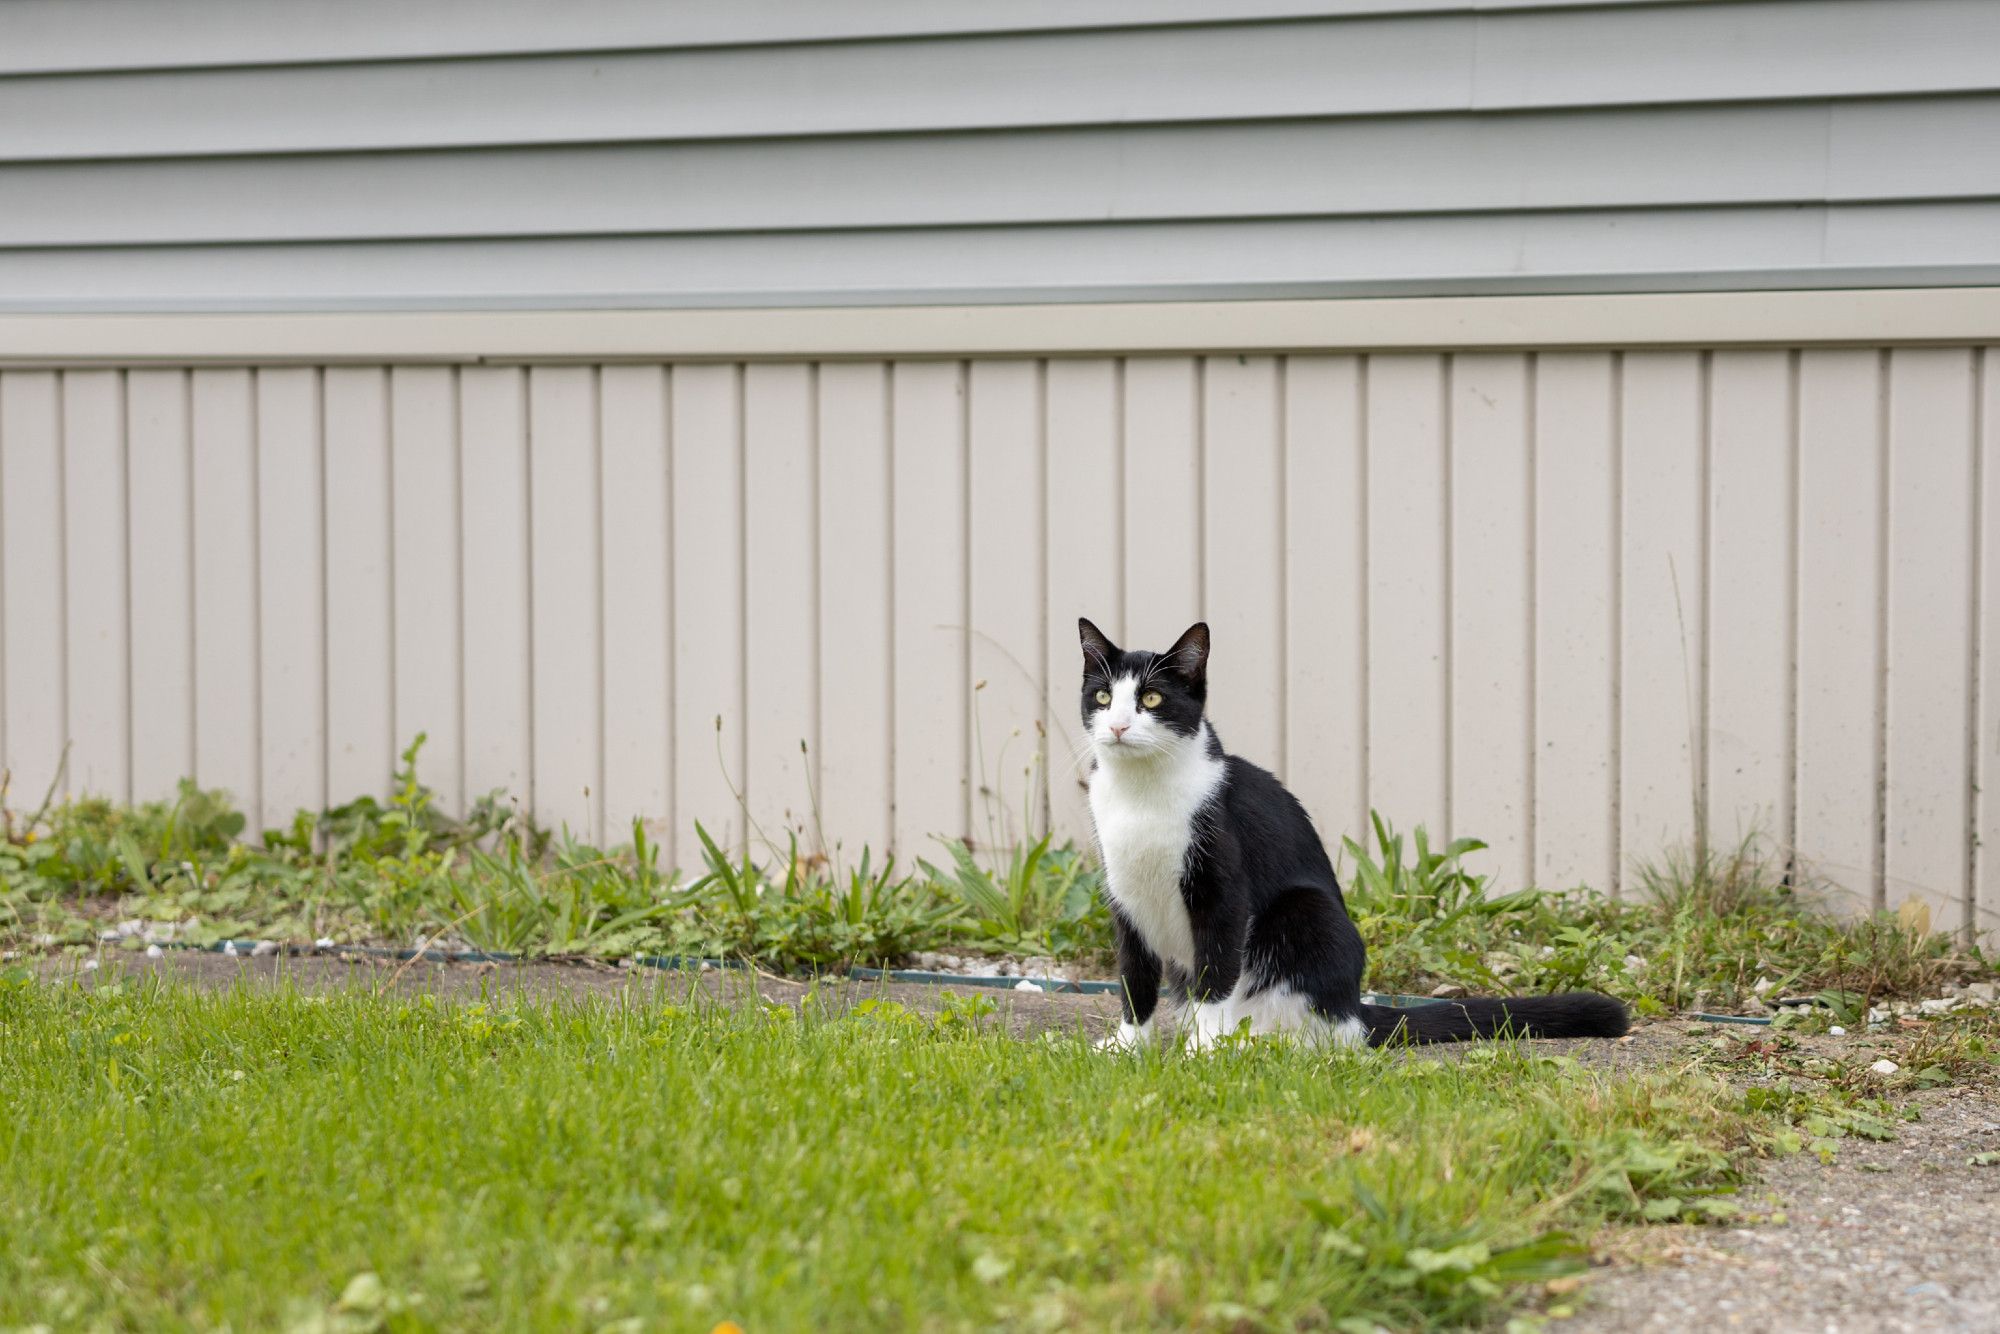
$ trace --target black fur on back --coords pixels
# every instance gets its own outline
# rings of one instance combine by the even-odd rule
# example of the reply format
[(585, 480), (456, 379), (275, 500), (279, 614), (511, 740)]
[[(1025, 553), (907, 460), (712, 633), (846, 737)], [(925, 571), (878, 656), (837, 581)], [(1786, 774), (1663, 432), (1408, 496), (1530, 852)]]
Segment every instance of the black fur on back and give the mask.
[[(1350, 917), (1329, 856), (1305, 809), (1274, 775), (1248, 760), (1227, 753), (1205, 717), (1210, 643), (1206, 624), (1193, 626), (1165, 653), (1121, 650), (1087, 619), (1079, 623), (1084, 659), (1080, 697), (1082, 721), (1097, 750), (1098, 768), (1091, 781), (1093, 820), (1099, 820), (1100, 784), (1132, 784), (1119, 791), (1144, 792), (1148, 782), (1139, 766), (1157, 763), (1221, 764), (1221, 782), (1191, 815), (1178, 885), (1149, 888), (1121, 882), (1100, 830), (1128, 1025), (1148, 1025), (1163, 987), (1184, 1002), (1226, 1003), (1247, 1010), (1286, 996), (1353, 1041), (1431, 1043), (1509, 1035), (1538, 1038), (1617, 1037), (1628, 1028), (1625, 1006), (1609, 996), (1585, 992), (1533, 997), (1454, 1001), (1404, 1008), (1362, 1004), (1365, 946)], [(1164, 744), (1149, 750), (1110, 745), (1095, 730), (1119, 680), (1139, 680), (1153, 701), (1141, 710)], [(1159, 913), (1140, 912), (1131, 896), (1144, 891), (1166, 894), (1146, 903), (1185, 912), (1194, 955), (1185, 964), (1172, 958), (1172, 941), (1148, 938), (1140, 923), (1150, 920), (1158, 932)], [(1104, 720), (1120, 724), (1123, 712)]]

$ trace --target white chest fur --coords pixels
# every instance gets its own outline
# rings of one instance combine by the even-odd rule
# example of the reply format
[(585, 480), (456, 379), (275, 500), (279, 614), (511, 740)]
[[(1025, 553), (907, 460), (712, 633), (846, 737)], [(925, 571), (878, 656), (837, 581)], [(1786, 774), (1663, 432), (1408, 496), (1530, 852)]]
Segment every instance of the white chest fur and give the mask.
[(1194, 817), (1224, 781), (1223, 762), (1207, 754), (1205, 726), (1201, 735), (1167, 753), (1114, 761), (1101, 757), (1089, 787), (1090, 805), (1109, 896), (1156, 956), (1192, 975), (1195, 968), (1192, 932), (1181, 889), (1183, 869), (1191, 843)]

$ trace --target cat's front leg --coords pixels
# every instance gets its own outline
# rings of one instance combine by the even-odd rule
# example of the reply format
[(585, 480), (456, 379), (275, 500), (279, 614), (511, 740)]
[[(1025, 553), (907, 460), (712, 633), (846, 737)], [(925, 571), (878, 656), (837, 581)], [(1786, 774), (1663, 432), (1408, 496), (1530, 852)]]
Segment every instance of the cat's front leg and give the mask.
[(1242, 972), (1247, 922), (1240, 895), (1228, 881), (1222, 869), (1212, 862), (1194, 879), (1190, 919), (1195, 949), (1195, 974), (1186, 990), (1186, 1002), (1181, 1014), (1182, 1040), (1190, 1051), (1209, 1050), (1233, 1028), (1233, 1000)]
[(1114, 906), (1111, 913), (1119, 961), (1122, 999), (1122, 1020), (1117, 1031), (1096, 1044), (1101, 1050), (1134, 1050), (1151, 1043), (1155, 1037), (1155, 1023), (1162, 965), (1136, 930)]

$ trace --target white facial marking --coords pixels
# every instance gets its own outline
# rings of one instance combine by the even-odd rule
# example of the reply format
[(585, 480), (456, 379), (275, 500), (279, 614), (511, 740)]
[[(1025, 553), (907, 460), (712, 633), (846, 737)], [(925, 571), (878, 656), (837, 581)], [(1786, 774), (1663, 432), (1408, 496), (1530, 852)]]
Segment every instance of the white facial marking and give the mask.
[(1110, 687), (1112, 699), (1108, 706), (1101, 706), (1093, 722), (1092, 741), (1102, 755), (1107, 749), (1122, 754), (1149, 748), (1160, 730), (1157, 720), (1141, 713), (1136, 702), (1138, 680), (1135, 675), (1127, 674), (1117, 678)]

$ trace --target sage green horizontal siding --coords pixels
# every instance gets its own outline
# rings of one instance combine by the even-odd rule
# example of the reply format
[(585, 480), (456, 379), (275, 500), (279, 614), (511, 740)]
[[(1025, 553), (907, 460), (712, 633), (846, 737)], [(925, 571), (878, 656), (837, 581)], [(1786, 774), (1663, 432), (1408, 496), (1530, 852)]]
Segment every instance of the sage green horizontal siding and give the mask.
[(474, 24), (444, 2), (288, 6), (282, 24), (225, 0), (162, 9), (115, 0), (0, 5), (0, 308), (17, 310), (765, 304), (1596, 290), (1978, 283), (2000, 278), (2000, 234), (1987, 215), (2000, 193), (2000, 6), (1981, 0), (1709, 0), (1705, 3), (1223, 3), (939, 5), (877, 0), (762, 5), (496, 4)]

